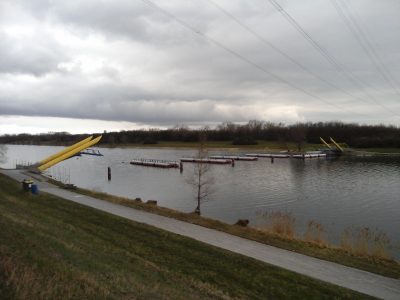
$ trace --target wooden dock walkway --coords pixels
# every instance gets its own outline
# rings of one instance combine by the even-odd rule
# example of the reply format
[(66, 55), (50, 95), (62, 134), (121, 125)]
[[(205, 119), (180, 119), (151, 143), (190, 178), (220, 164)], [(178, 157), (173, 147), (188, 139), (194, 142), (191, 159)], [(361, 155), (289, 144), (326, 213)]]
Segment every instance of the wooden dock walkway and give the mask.
[(134, 159), (130, 161), (130, 164), (135, 165), (145, 166), (149, 167), (166, 168), (179, 168), (180, 166), (180, 164), (178, 162), (172, 161), (156, 160), (152, 159)]
[(290, 156), (289, 154), (285, 153), (252, 153), (248, 154), (245, 154), (245, 156), (261, 158), (289, 158)]
[(247, 156), (243, 156), (225, 155), (214, 155), (209, 157), (209, 158), (214, 159), (227, 159), (241, 161), (257, 161), (258, 159), (258, 157)]
[(180, 160), (181, 162), (190, 163), (199, 163), (216, 164), (232, 164), (232, 159), (221, 159), (203, 158), (181, 158)]

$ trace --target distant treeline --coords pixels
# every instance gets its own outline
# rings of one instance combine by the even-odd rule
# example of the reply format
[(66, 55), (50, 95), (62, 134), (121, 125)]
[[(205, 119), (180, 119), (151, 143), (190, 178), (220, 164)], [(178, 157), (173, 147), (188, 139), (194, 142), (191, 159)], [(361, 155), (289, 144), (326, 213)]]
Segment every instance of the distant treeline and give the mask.
[[(335, 122), (301, 123), (293, 125), (287, 125), (276, 123), (252, 120), (243, 125), (225, 122), (215, 128), (190, 129), (186, 126), (176, 126), (170, 129), (149, 129), (102, 133), (103, 137), (100, 144), (111, 145), (116, 145), (133, 143), (150, 144), (156, 144), (161, 141), (168, 142), (194, 142), (198, 141), (200, 131), (207, 131), (207, 140), (212, 141), (229, 141), (237, 145), (246, 145), (257, 144), (257, 140), (278, 141), (283, 143), (292, 142), (296, 143), (300, 148), (303, 143), (320, 143), (319, 137), (327, 138), (331, 137), (352, 147), (368, 148), (373, 147), (400, 147), (400, 128), (394, 126), (374, 125), (364, 125), (349, 123)], [(29, 134), (6, 135), (0, 136), (0, 143), (9, 144), (61, 145), (68, 144), (88, 136), (87, 134), (70, 134), (66, 132), (33, 135)]]

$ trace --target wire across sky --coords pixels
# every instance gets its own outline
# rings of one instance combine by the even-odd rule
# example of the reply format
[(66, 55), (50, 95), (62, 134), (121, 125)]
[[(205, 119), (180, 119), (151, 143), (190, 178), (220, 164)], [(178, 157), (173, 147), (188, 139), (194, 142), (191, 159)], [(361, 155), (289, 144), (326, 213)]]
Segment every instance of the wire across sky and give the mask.
[[(141, 0), (146, 4), (156, 10), (174, 20), (179, 24), (195, 34), (200, 36), (212, 44), (229, 53), (233, 56), (240, 60), (296, 90), (318, 101), (347, 113), (365, 117), (366, 115), (359, 112), (351, 110), (342, 105), (328, 101), (322, 97), (273, 72), (270, 71), (265, 67), (225, 45), (220, 41), (207, 35), (181, 19), (173, 13), (167, 10), (154, 2), (150, 0)], [(400, 115), (395, 112), (381, 103), (373, 96), (365, 90), (365, 87), (375, 89), (368, 84), (363, 82), (339, 63), (336, 58), (323, 47), (304, 29), (299, 24), (299, 23), (274, 0), (268, 0), (272, 5), (309, 43), (337, 72), (356, 85), (370, 99), (378, 106), (396, 117), (400, 117)], [(292, 57), (283, 50), (273, 44), (252, 29), (213, 0), (206, 0), (212, 5), (236, 23), (253, 36), (294, 64), (302, 70), (316, 79), (345, 94), (356, 100), (365, 102), (365, 99), (359, 96), (355, 96), (348, 92), (343, 88), (324, 78), (320, 75), (314, 72)]]

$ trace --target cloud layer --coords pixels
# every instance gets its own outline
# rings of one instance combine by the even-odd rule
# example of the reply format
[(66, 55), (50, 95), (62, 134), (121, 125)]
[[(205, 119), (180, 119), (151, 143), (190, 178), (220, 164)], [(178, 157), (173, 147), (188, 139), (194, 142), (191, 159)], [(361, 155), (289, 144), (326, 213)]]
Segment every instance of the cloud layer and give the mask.
[[(197, 124), (227, 121), (243, 122), (252, 118), (287, 122), (337, 120), (373, 123), (389, 123), (400, 125), (400, 115), (400, 54), (399, 50), (400, 6), (398, 1), (295, 1), (277, 1), (340, 66), (340, 70), (314, 49), (269, 1), (210, 1), (206, 0), (186, 1), (132, 1), (124, 0), (100, 2), (92, 0), (80, 1), (49, 1), (8, 0), (0, 2), (0, 116), (54, 117), (129, 122), (145, 126), (170, 126), (178, 123)], [(370, 43), (371, 48), (364, 49), (358, 40), (357, 34), (351, 31), (335, 8), (335, 2), (361, 30)], [(376, 59), (375, 64), (366, 51), (374, 51)]]

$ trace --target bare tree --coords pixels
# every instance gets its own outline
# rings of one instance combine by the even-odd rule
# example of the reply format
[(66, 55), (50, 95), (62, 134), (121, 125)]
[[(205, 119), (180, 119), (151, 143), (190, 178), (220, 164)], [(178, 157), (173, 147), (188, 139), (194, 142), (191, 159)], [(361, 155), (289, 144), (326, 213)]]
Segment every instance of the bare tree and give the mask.
[(196, 191), (196, 196), (197, 206), (194, 212), (200, 215), (201, 211), (201, 204), (206, 201), (211, 193), (211, 187), (213, 180), (209, 173), (209, 164), (200, 161), (208, 157), (208, 151), (206, 146), (206, 142), (207, 138), (206, 129), (199, 132), (199, 144), (197, 158), (200, 160), (195, 164), (193, 178), (190, 183), (192, 184)]
[(7, 147), (5, 145), (1, 144), (0, 145), (0, 163), (4, 163), (6, 161), (6, 157)]
[(299, 152), (303, 150), (302, 149), (305, 143), (307, 135), (307, 129), (305, 125), (299, 123), (290, 127), (290, 132), (291, 138), (295, 143)]

